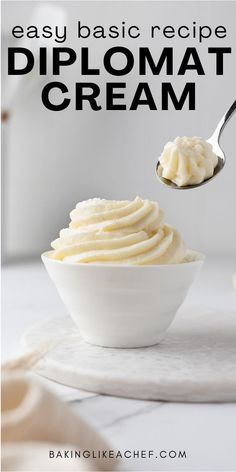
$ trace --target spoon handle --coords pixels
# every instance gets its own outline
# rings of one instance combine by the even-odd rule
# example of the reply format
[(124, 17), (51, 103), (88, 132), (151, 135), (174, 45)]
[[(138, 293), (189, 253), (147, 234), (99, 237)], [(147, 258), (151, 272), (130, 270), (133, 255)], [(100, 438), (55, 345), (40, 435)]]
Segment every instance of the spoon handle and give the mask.
[(211, 140), (214, 140), (219, 141), (220, 137), (225, 126), (232, 116), (236, 110), (236, 99), (230, 107), (229, 110), (225, 113), (220, 121), (217, 126), (211, 138)]

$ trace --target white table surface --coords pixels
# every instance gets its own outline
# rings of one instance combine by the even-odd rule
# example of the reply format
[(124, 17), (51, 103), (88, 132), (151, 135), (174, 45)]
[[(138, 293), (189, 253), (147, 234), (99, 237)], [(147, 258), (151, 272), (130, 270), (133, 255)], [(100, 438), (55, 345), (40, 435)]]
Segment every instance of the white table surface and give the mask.
[[(236, 471), (236, 404), (197, 404), (154, 402), (103, 396), (70, 388), (45, 380), (42, 380), (63, 398), (91, 424), (95, 426), (108, 440), (112, 449), (143, 451), (154, 451), (154, 456), (150, 458), (125, 459), (121, 461), (120, 470), (187, 471)], [(3, 311), (2, 330), (3, 334), (2, 357), (3, 361), (16, 356), (19, 348), (20, 337), (24, 331), (34, 323), (46, 318), (64, 315), (66, 311), (54, 287), (41, 263), (31, 262), (32, 263), (11, 264), (3, 268)], [(222, 310), (222, 317), (226, 310), (235, 311), (236, 317), (236, 292), (232, 287), (232, 276), (236, 269), (236, 263), (231, 259), (222, 259), (208, 258), (198, 279), (190, 291), (186, 302)], [(159, 451), (186, 451), (187, 458), (160, 458)]]

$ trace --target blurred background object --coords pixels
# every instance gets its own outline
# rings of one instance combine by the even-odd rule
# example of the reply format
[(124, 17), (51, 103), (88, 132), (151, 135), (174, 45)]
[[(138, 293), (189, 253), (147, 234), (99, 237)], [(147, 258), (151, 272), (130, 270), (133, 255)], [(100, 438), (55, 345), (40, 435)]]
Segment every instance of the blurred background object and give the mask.
[[(214, 125), (234, 99), (235, 91), (235, 80), (232, 54), (225, 59), (224, 76), (216, 76), (214, 62), (209, 60), (208, 47), (232, 47), (236, 40), (236, 32), (234, 26), (235, 2), (207, 2), (184, 2), (180, 9), (181, 2), (65, 2), (3, 2), (3, 107), (5, 122), (3, 130), (3, 256), (5, 261), (33, 258), (39, 258), (41, 252), (50, 248), (50, 242), (57, 236), (59, 229), (68, 225), (68, 214), (78, 201), (97, 196), (116, 199), (131, 199), (138, 195), (158, 201), (166, 213), (166, 220), (179, 228), (188, 246), (208, 254), (229, 256), (235, 253), (236, 229), (233, 204), (236, 196), (235, 184), (236, 166), (234, 138), (235, 118), (225, 130), (221, 142), (227, 157), (227, 162), (223, 173), (209, 185), (189, 192), (174, 192), (159, 184), (155, 174), (155, 165), (165, 143), (178, 135), (209, 137)], [(81, 77), (79, 62), (70, 67), (63, 68), (59, 80), (67, 85), (73, 102), (65, 111), (53, 112), (46, 109), (41, 102), (41, 91), (44, 83), (50, 82), (50, 76), (39, 78), (37, 71), (14, 82), (13, 78), (7, 77), (7, 48), (22, 41), (12, 39), (11, 30), (16, 25), (27, 26), (34, 22), (43, 23), (46, 15), (45, 24), (65, 23), (68, 28), (68, 39), (62, 46), (72, 47), (79, 53), (81, 46), (89, 47), (92, 67), (98, 67), (106, 50), (110, 47), (121, 45), (129, 48), (136, 54), (140, 46), (149, 47), (154, 57), (166, 46), (174, 47), (175, 64), (179, 63), (187, 46), (196, 47), (206, 72), (206, 76), (197, 76), (195, 71), (189, 71), (184, 78), (176, 75), (166, 78), (164, 70), (157, 76), (138, 77), (137, 68), (129, 76), (114, 79), (122, 82), (127, 82), (127, 103), (131, 99), (139, 81), (147, 81), (160, 97), (160, 84), (164, 81), (171, 81), (177, 91), (181, 91), (186, 81), (196, 81), (196, 111), (181, 110), (151, 111), (145, 106), (136, 111), (91, 111), (88, 107), (83, 111), (74, 111), (74, 84), (80, 80), (87, 81), (87, 77)], [(149, 29), (150, 25), (191, 25), (194, 20), (197, 24), (224, 25), (227, 29), (227, 37), (223, 39), (210, 38), (200, 44), (193, 39), (185, 40), (179, 38), (150, 40)], [(141, 37), (136, 39), (77, 39), (77, 24), (79, 20), (86, 25), (120, 25), (122, 21), (140, 26)], [(97, 83), (103, 91), (105, 82), (115, 80), (101, 69), (101, 74), (88, 79)], [(40, 40), (24, 39), (24, 45), (35, 52), (40, 45)], [(47, 39), (48, 48), (59, 44)], [(101, 105), (105, 102), (105, 92), (101, 92)], [(10, 118), (6, 120), (10, 108)]]

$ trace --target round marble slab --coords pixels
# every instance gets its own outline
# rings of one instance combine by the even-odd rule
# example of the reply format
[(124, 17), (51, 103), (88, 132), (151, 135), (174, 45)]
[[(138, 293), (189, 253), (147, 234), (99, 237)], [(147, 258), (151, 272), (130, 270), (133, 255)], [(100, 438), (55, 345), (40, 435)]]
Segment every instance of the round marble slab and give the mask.
[(164, 340), (158, 345), (146, 348), (126, 349), (103, 348), (88, 344), (81, 337), (78, 330), (69, 316), (50, 319), (34, 326), (27, 331), (23, 338), (23, 346), (25, 351), (37, 348), (48, 340), (53, 342), (50, 348), (35, 367), (36, 373), (66, 385), (99, 393), (141, 399), (175, 401), (236, 401), (236, 313), (228, 312), (216, 312), (186, 305), (178, 314), (174, 322), (169, 329)]

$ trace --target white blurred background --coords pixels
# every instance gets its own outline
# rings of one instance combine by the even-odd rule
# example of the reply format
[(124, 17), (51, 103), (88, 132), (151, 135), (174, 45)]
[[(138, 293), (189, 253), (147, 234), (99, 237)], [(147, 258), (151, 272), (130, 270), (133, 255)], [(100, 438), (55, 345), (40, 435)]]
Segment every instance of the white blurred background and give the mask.
[[(58, 17), (67, 24), (70, 33), (67, 42), (62, 44), (78, 51), (83, 45), (91, 48), (91, 63), (97, 68), (102, 62), (103, 53), (110, 47), (120, 45), (129, 47), (135, 52), (140, 45), (150, 47), (155, 58), (164, 46), (174, 47), (176, 69), (187, 46), (197, 46), (207, 76), (197, 76), (192, 70), (184, 76), (166, 78), (163, 73), (153, 78), (150, 74), (147, 78), (160, 104), (160, 82), (171, 80), (176, 90), (181, 90), (185, 81), (196, 81), (196, 111), (175, 111), (172, 106), (169, 111), (150, 111), (144, 107), (137, 111), (74, 111), (74, 83), (81, 80), (79, 63), (65, 69), (59, 79), (69, 87), (72, 103), (66, 111), (52, 113), (41, 104), (41, 91), (43, 84), (50, 81), (50, 77), (39, 79), (38, 73), (22, 77), (12, 104), (10, 118), (3, 126), (3, 253), (5, 262), (15, 259), (38, 257), (42, 251), (49, 249), (51, 240), (55, 238), (61, 228), (68, 225), (70, 211), (78, 201), (96, 196), (115, 199), (132, 199), (137, 195), (159, 201), (166, 214), (166, 220), (180, 229), (188, 246), (212, 255), (236, 255), (236, 160), (235, 147), (236, 115), (224, 130), (221, 143), (227, 158), (227, 164), (222, 174), (210, 184), (191, 191), (173, 191), (162, 186), (157, 180), (155, 174), (155, 165), (165, 143), (178, 135), (198, 135), (208, 139), (222, 115), (235, 99), (235, 55), (236, 33), (235, 26), (236, 2), (168, 2), (78, 2), (10, 2), (3, 2), (3, 108), (8, 106), (9, 79), (6, 75), (7, 47), (20, 44), (10, 36), (14, 25), (30, 26), (37, 8), (47, 5), (51, 10), (46, 24), (51, 25)], [(226, 39), (210, 39), (200, 44), (196, 40), (160, 39), (150, 41), (145, 31), (148, 25), (191, 25), (194, 20), (198, 24), (215, 26), (224, 25), (229, 33)], [(104, 39), (77, 40), (76, 27), (78, 19), (84, 24), (103, 25), (127, 23), (139, 25), (144, 33), (140, 40)], [(225, 76), (215, 76), (214, 59), (207, 54), (207, 47), (232, 47), (232, 55), (225, 58)], [(117, 79), (127, 83), (127, 103), (131, 98), (140, 79), (135, 74)], [(82, 79), (99, 83), (103, 91), (105, 82), (115, 79), (102, 71), (101, 75)], [(31, 39), (24, 44), (31, 49), (36, 40)], [(100, 102), (105, 103), (103, 94)]]

